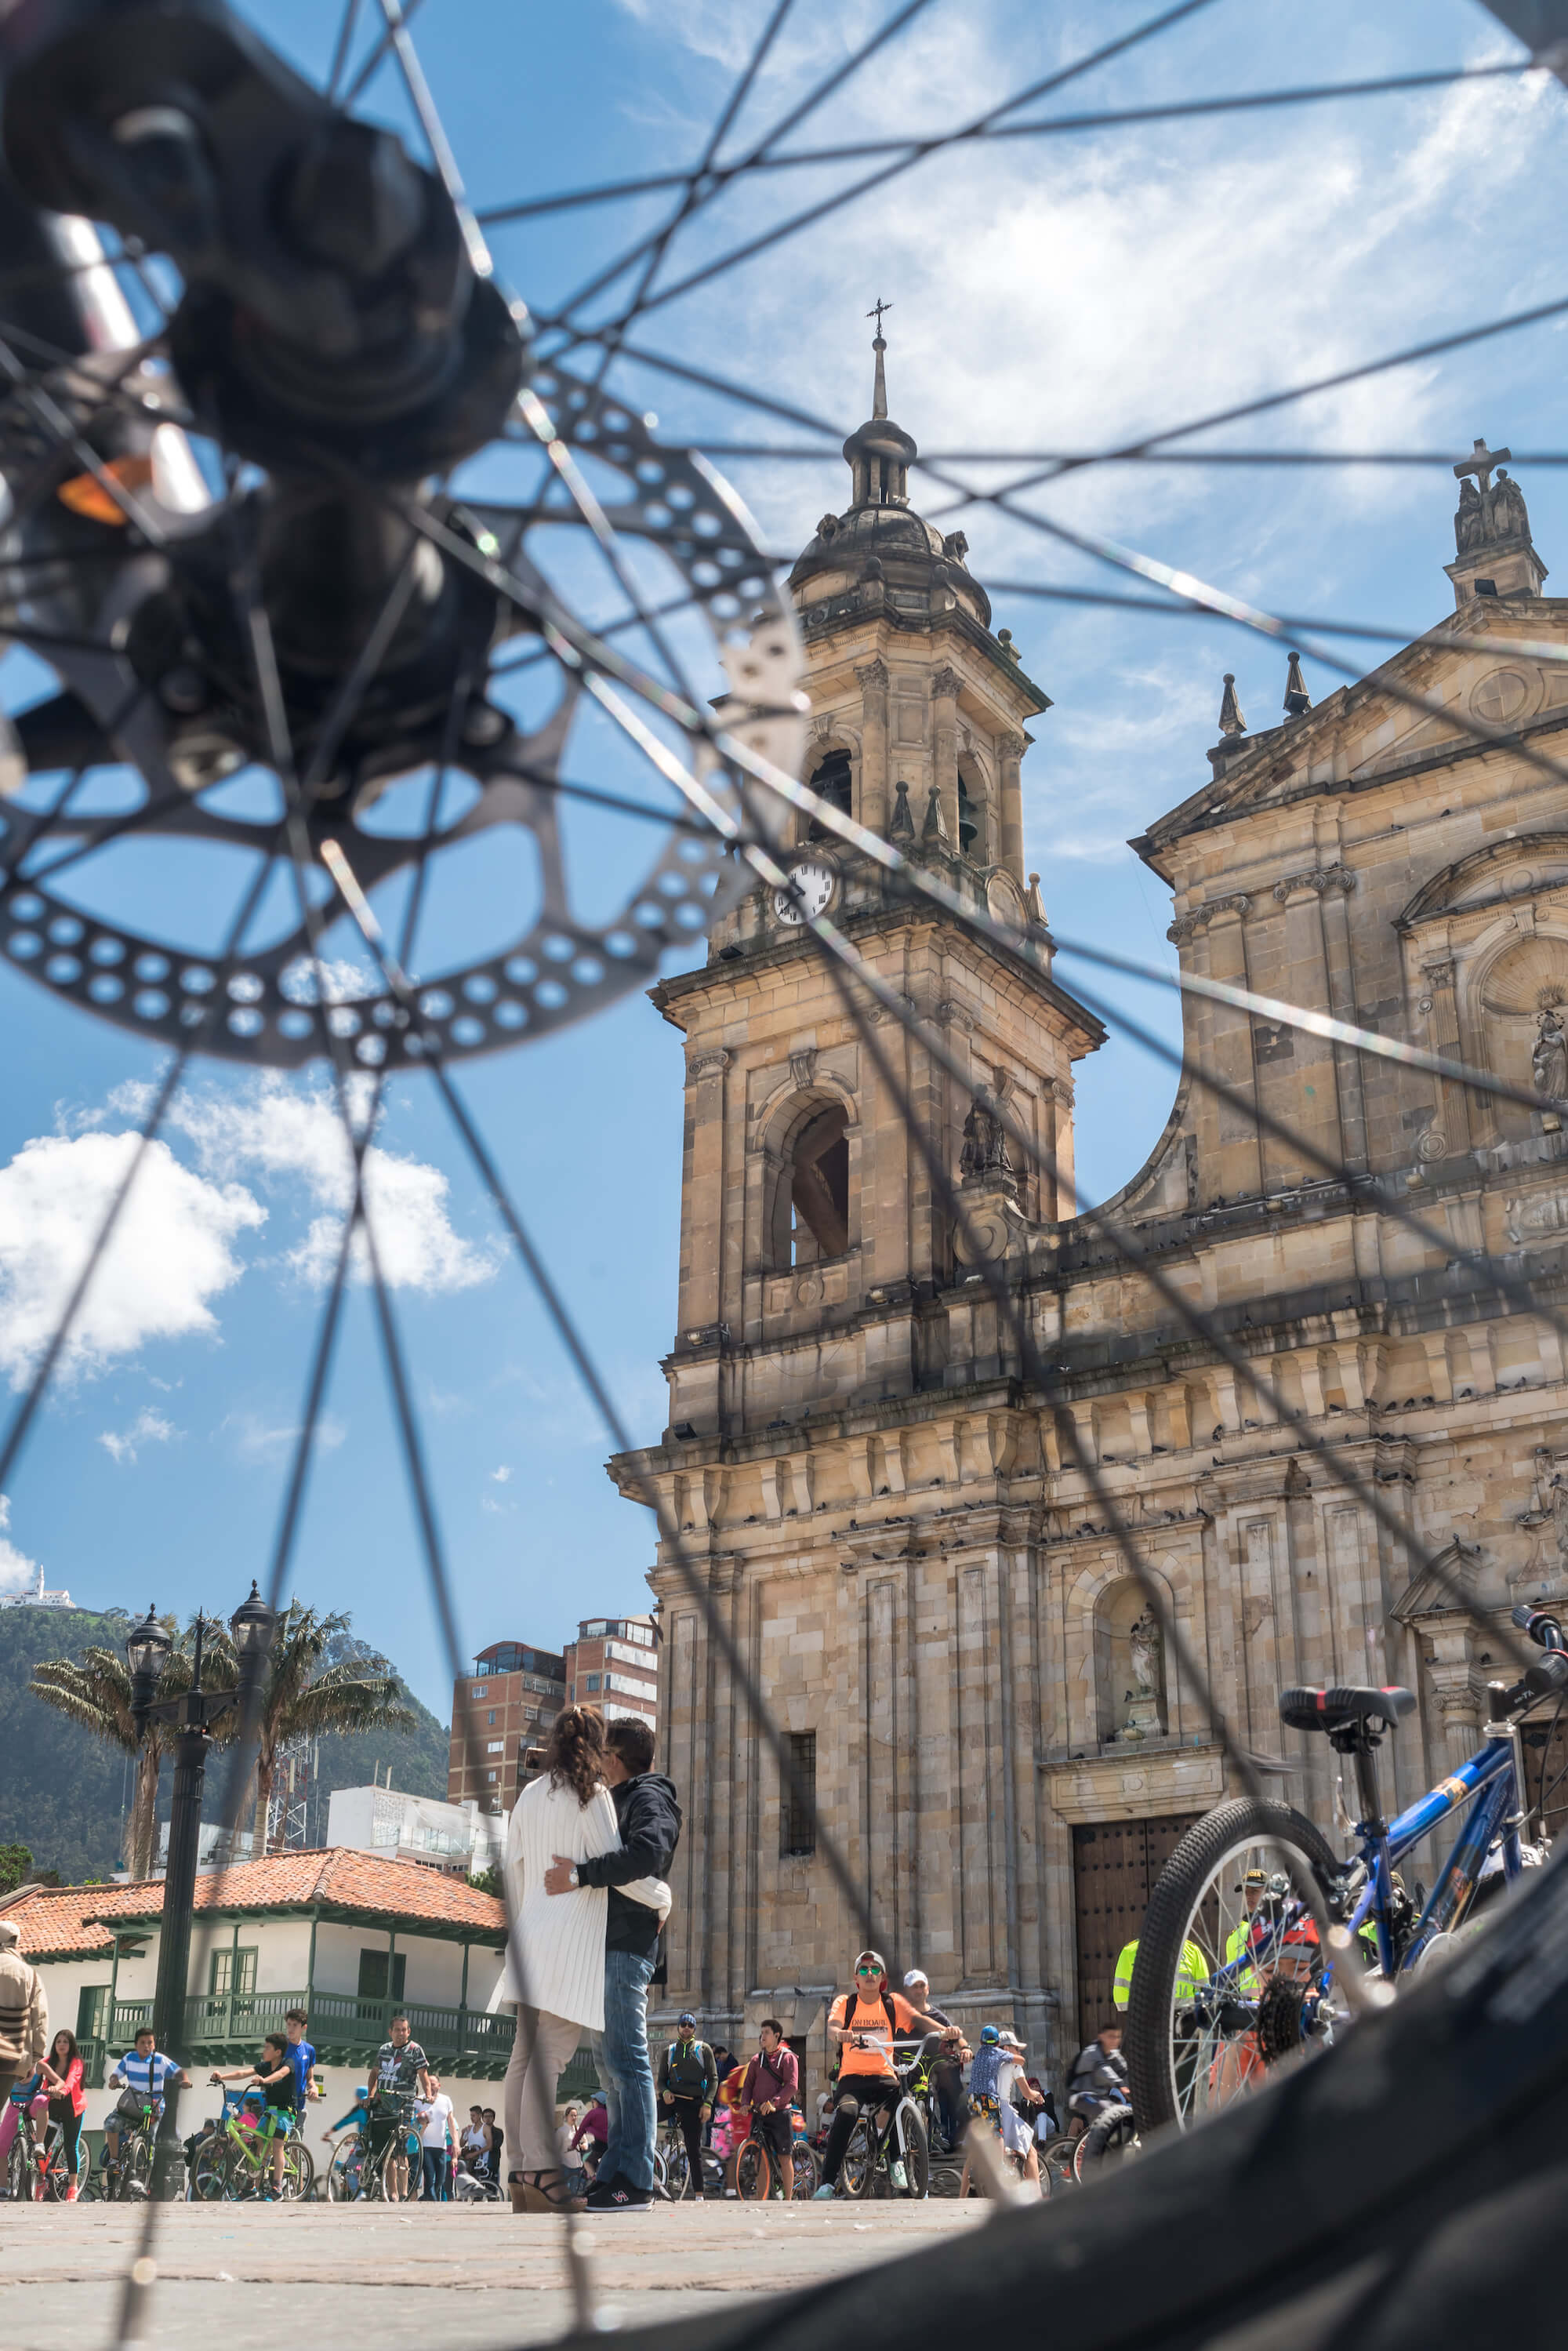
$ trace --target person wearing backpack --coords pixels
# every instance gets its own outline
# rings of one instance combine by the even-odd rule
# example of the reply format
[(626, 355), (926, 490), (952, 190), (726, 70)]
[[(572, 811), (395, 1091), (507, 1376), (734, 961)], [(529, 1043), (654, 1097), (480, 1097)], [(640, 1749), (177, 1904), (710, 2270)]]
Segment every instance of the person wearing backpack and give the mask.
[(696, 2037), (696, 2018), (689, 2011), (679, 2017), (676, 2040), (666, 2047), (660, 2067), (658, 2088), (661, 2103), (672, 2111), (679, 2125), (686, 2151), (693, 2193), (699, 2200), (705, 2195), (702, 2139), (704, 2127), (712, 2113), (719, 2079), (715, 2050)]
[[(841, 2050), (835, 2110), (816, 2199), (831, 2199), (835, 2193), (839, 2172), (856, 2121), (862, 2108), (874, 2108), (879, 2129), (884, 2130), (903, 2089), (894, 2064), (894, 2043), (915, 2032), (941, 2032), (937, 2020), (915, 2011), (907, 2001), (889, 1991), (885, 1964), (879, 1953), (867, 1949), (856, 1959), (854, 1991), (838, 1995), (830, 2012), (829, 2032)], [(895, 2192), (905, 2192), (908, 2182), (903, 2162), (895, 2157), (889, 2162), (889, 2177)]]

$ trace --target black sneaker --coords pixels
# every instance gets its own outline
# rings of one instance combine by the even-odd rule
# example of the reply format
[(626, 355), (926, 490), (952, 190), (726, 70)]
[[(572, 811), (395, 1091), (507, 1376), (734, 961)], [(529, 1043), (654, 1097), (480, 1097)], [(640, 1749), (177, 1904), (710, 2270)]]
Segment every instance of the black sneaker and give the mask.
[(621, 2177), (618, 2173), (595, 2181), (587, 2190), (586, 2204), (588, 2210), (596, 2210), (603, 2208), (612, 2192), (622, 2184)]
[(653, 2198), (652, 2190), (636, 2189), (621, 2177), (611, 2187), (602, 2201), (592, 2204), (590, 2209), (601, 2215), (645, 2211), (652, 2208)]

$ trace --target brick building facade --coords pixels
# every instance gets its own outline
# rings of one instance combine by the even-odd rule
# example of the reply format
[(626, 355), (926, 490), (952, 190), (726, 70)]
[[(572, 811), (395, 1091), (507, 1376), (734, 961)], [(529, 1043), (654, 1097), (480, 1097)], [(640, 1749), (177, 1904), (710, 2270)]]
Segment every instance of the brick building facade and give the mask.
[[(449, 1752), (447, 1797), (452, 1804), (474, 1800), (484, 1813), (509, 1812), (519, 1789), (538, 1773), (543, 1736), (566, 1699), (564, 1656), (513, 1641), (497, 1642), (476, 1655), (473, 1674), (455, 1683)], [(465, 1719), (473, 1725), (472, 1737), (465, 1735)]]

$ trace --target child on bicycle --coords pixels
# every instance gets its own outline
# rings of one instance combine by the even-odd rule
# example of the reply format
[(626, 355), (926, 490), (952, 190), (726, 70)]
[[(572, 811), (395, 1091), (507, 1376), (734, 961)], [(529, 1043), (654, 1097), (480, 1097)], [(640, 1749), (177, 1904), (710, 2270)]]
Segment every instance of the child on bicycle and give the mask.
[(122, 2057), (108, 2077), (108, 2087), (120, 2087), (122, 2095), (116, 2107), (105, 2119), (105, 2165), (111, 2172), (119, 2167), (121, 2137), (126, 2130), (135, 2128), (150, 2112), (154, 2122), (161, 2114), (166, 2089), (185, 2087), (189, 2078), (173, 2060), (156, 2050), (153, 2029), (150, 2022), (136, 2031), (132, 2049)]
[(274, 2139), (272, 2158), (272, 2190), (275, 2197), (282, 2194), (288, 2137), (298, 2112), (298, 2074), (285, 2033), (266, 2034), (262, 2054), (255, 2066), (213, 2072), (209, 2078), (216, 2085), (241, 2079), (263, 2094), (265, 2101), (264, 2130)]

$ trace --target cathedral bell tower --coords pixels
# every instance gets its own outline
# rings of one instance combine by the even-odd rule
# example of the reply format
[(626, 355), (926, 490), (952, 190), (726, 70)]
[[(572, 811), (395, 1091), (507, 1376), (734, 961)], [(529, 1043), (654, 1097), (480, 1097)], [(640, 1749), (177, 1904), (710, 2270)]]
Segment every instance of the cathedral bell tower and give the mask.
[[(806, 649), (812, 717), (804, 774), (814, 790), (1030, 939), (1017, 955), (974, 942), (946, 915), (908, 905), (887, 890), (881, 870), (804, 816), (785, 855), (802, 904), (831, 917), (973, 1067), (967, 1092), (874, 1016), (950, 1170), (985, 1191), (976, 1209), (998, 1254), (1071, 1210), (1071, 1061), (1100, 1041), (1099, 1025), (1055, 985), (1037, 876), (1024, 876), (1020, 771), (1030, 720), (1050, 708), (968, 569), (963, 533), (945, 537), (909, 504), (915, 439), (889, 416), (881, 318), (877, 320), (872, 415), (843, 444), (851, 497), (842, 514), (826, 514), (789, 576)], [(759, 888), (714, 927), (706, 967), (660, 984), (652, 999), (688, 1042), (679, 1332), (669, 1362), (671, 1444), (731, 1442), (840, 1412), (850, 1398), (879, 1410), (935, 1383), (967, 1375), (940, 1299), (957, 1273), (953, 1238), (894, 1102), (880, 1100), (874, 1074), (792, 895)], [(977, 1145), (972, 1111), (992, 1109), (998, 1091), (1056, 1163), (1053, 1179), (1012, 1164), (993, 1113)]]
[[(1101, 1042), (1099, 1024), (1056, 983), (1037, 878), (1024, 874), (1020, 771), (1030, 722), (1049, 708), (968, 569), (963, 535), (942, 537), (909, 504), (914, 438), (890, 418), (879, 318), (872, 415), (845, 443), (848, 504), (824, 517), (789, 575), (807, 653), (812, 723), (805, 773), (816, 792), (1014, 930), (1016, 946), (975, 938), (956, 918), (886, 887), (881, 868), (804, 818), (782, 853), (794, 887), (757, 890), (715, 925), (705, 967), (660, 982), (652, 1001), (685, 1039), (685, 1095), (678, 1329), (668, 1358), (669, 1424), (660, 1442), (610, 1467), (630, 1496), (652, 1479), (789, 1738), (795, 1768), (864, 1886), (891, 1949), (915, 1934), (939, 1994), (962, 1984), (1027, 2016), (1046, 2001), (1040, 1890), (1001, 1834), (1020, 1783), (1011, 1735), (996, 1730), (999, 1623), (1019, 1588), (1016, 1548), (1039, 1493), (1043, 1442), (1007, 1325), (972, 1258), (1001, 1260), (1019, 1283), (1053, 1273), (1057, 1220), (1071, 1214), (1071, 1063)], [(793, 1806), (666, 1545), (651, 1573), (662, 1622), (661, 1745), (688, 1809), (669, 1931), (668, 1999), (695, 2001), (728, 2030), (776, 2014), (798, 2039), (816, 2031), (810, 1985), (839, 1981), (856, 1933), (804, 1813)], [(875, 1007), (868, 1013), (913, 1113), (971, 1212), (956, 1235), (893, 1089), (883, 1084), (800, 911), (823, 909), (961, 1064), (957, 1080)], [(999, 1102), (1050, 1157), (1045, 1176), (1008, 1144)], [(1021, 1665), (1019, 1721), (1030, 1715), (1036, 1666)]]

